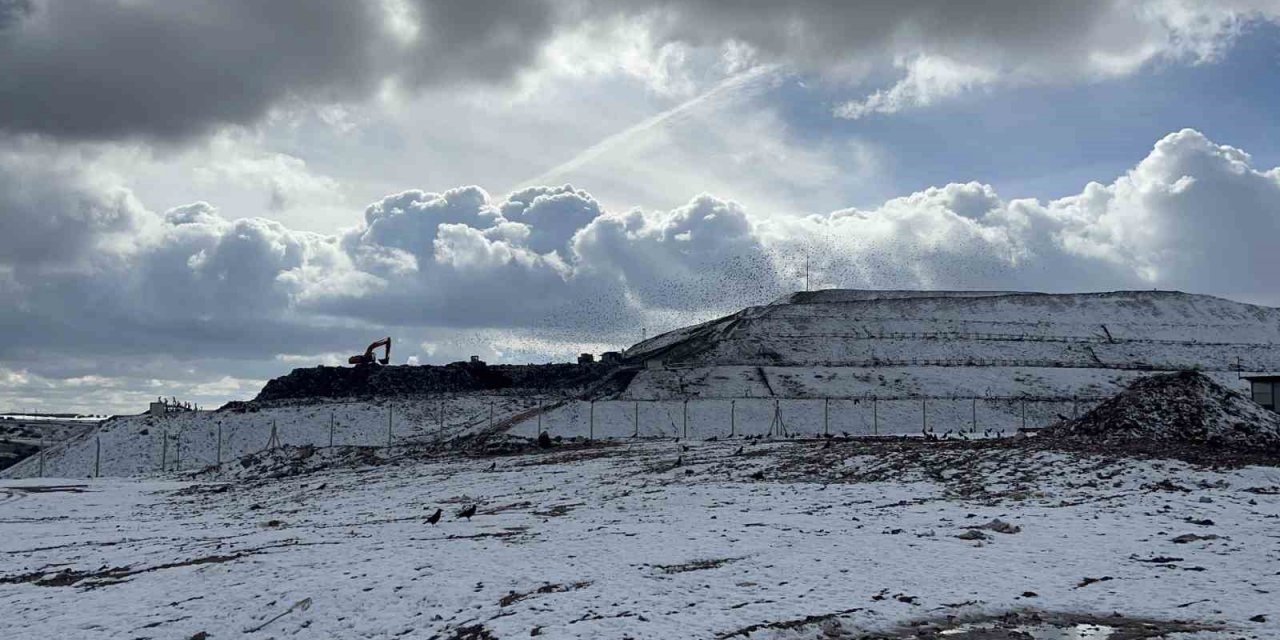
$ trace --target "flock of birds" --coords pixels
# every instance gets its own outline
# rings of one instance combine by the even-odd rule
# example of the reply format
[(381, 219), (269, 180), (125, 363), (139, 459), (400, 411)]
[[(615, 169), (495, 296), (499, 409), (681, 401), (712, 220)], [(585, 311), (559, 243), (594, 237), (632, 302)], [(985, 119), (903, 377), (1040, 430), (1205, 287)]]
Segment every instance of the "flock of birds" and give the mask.
[[(921, 433), (925, 441), (943, 441), (951, 439), (954, 433), (956, 439), (966, 441), (972, 438), (963, 430), (948, 429), (940, 435), (935, 433), (929, 428), (922, 428)], [(754, 444), (758, 440), (765, 440), (770, 438), (764, 435), (750, 435), (743, 438), (745, 444), (739, 446), (731, 455), (736, 457), (744, 454), (746, 446)], [(473, 503), (454, 513), (455, 520), (465, 519), (469, 522), (477, 512), (478, 505)], [(673, 470), (684, 465), (684, 453), (691, 451), (691, 445), (680, 443), (681, 438), (677, 437), (673, 441), (680, 445), (680, 452), (672, 466)], [(1004, 437), (1005, 429), (985, 429), (983, 435), (984, 439), (998, 439)], [(436, 508), (434, 512), (425, 519), (428, 524), (435, 525), (441, 521), (444, 512), (442, 508)], [(825, 434), (822, 449), (829, 449), (835, 436)], [(754, 480), (763, 480), (765, 476), (763, 470), (758, 470), (748, 476)], [(487, 467), (486, 471), (495, 471), (498, 462), (494, 461)], [(903, 435), (898, 437), (905, 441), (912, 439), (911, 435)], [(846, 431), (840, 434), (846, 439), (851, 437)], [(714, 437), (707, 440), (710, 442), (719, 439)], [(788, 435), (787, 438), (794, 438), (796, 435)]]
[[(954, 433), (954, 438), (959, 440), (966, 441), (972, 439), (976, 439), (976, 432), (967, 432), (962, 429), (959, 430), (949, 429), (941, 434), (937, 434), (931, 429), (922, 429), (921, 433), (925, 440), (930, 441), (943, 441), (951, 439)], [(1005, 429), (1001, 428), (989, 428), (984, 430), (983, 435), (983, 439), (999, 439), (1004, 437)]]

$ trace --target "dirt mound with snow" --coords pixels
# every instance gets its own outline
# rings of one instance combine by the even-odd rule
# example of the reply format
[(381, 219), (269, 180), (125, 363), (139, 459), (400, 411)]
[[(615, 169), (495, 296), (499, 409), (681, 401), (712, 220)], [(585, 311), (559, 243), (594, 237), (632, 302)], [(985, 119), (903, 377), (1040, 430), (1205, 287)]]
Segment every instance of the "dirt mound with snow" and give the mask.
[(1240, 393), (1232, 391), (1194, 370), (1140, 378), (1120, 393), (1078, 418), (1062, 422), (1048, 429), (1044, 435), (1059, 440), (1091, 444), (1122, 445), (1126, 444), (1188, 446), (1216, 449), (1280, 451), (1280, 415), (1265, 409)]

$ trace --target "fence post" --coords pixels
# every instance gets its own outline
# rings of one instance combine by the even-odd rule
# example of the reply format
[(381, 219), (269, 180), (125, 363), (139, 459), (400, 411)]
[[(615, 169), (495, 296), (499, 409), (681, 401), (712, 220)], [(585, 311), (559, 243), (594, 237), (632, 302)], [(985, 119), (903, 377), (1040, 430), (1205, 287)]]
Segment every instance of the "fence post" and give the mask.
[(873, 397), (873, 435), (878, 435), (878, 397)]
[(388, 406), (388, 421), (387, 444), (388, 449), (392, 448), (393, 444), (393, 405), (389, 403)]
[(922, 398), (922, 433), (927, 432), (927, 398)]
[(167, 434), (167, 429), (162, 431), (162, 449), (161, 472), (167, 471), (167, 443), (168, 439)]
[(638, 438), (638, 400), (634, 401), (633, 416), (633, 438)]
[(594, 437), (594, 409), (595, 401), (594, 399), (590, 401), (589, 412), (589, 435), (588, 440), (589, 442), (593, 441)]
[(971, 432), (976, 433), (977, 420), (976, 419), (977, 398), (976, 397), (972, 399), (972, 421)]
[(824, 398), (824, 428), (823, 433), (824, 437), (829, 435), (829, 406), (830, 398)]
[(1021, 401), (1021, 419), (1022, 429), (1026, 429), (1026, 401), (1024, 397)]
[(181, 471), (181, 446), (180, 433), (175, 436), (175, 471)]
[(1072, 400), (1072, 415), (1073, 419), (1078, 417), (1078, 401), (1077, 396), (1073, 395)]
[(41, 431), (41, 440), (39, 464), (39, 477), (43, 478), (45, 471), (46, 449), (47, 449), (46, 440), (46, 434), (44, 428)]
[(494, 400), (490, 399), (489, 404), (489, 415), (488, 420), (489, 428), (491, 431), (493, 427), (494, 415), (494, 408), (493, 401)]
[(543, 399), (539, 399), (538, 409), (537, 432), (536, 437), (540, 437), (543, 431), (542, 425), (543, 417), (543, 409), (544, 403)]
[(687, 398), (683, 400), (682, 409), (682, 437), (687, 440), (688, 436), (688, 400)]
[(735, 435), (736, 427), (736, 400), (731, 399), (731, 424), (730, 437), (733, 437)]
[(219, 469), (222, 462), (222, 425), (220, 421), (217, 422), (217, 432), (216, 463)]
[(100, 456), (101, 446), (100, 435), (95, 437), (95, 450), (94, 473), (94, 477), (97, 478), (100, 476)]

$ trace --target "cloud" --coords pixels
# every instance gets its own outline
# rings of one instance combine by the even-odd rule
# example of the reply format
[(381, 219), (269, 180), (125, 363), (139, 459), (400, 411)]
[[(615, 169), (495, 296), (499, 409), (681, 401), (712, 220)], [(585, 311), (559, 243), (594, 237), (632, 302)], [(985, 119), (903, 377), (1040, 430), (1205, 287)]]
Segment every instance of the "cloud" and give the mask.
[(618, 11), (646, 19), (652, 26), (648, 36), (656, 42), (678, 42), (695, 47), (717, 47), (733, 42), (760, 63), (777, 63), (802, 73), (819, 75), (838, 82), (860, 83), (895, 69), (901, 76), (888, 87), (835, 107), (836, 115), (856, 117), (927, 105), (963, 92), (1004, 83), (1065, 83), (1128, 75), (1156, 62), (1202, 63), (1217, 59), (1249, 21), (1280, 19), (1280, 7), (1265, 1), (1200, 2), (1188, 0), (1091, 0), (1063, 3), (990, 0), (963, 3), (932, 0), (906, 0), (889, 3), (864, 3), (805, 0), (783, 3), (744, 3), (731, 0), (686, 0), (679, 2), (609, 2), (603, 12)]
[(355, 3), (344, 0), (208, 1), (113, 0), (71, 4), (54, 0), (1, 0), (0, 5), (0, 129), (71, 139), (121, 139), (184, 140), (230, 125), (252, 125), (277, 112), (303, 107), (329, 111), (399, 93), (486, 87), (535, 90), (537, 75), (618, 74), (640, 79), (662, 95), (692, 95), (755, 65), (778, 65), (802, 73), (855, 82), (896, 67), (904, 76), (892, 86), (838, 108), (844, 114), (885, 113), (997, 82), (1065, 82), (1126, 75), (1162, 59), (1195, 63), (1216, 59), (1249, 20), (1278, 18), (1276, 4), (1264, 1), (1110, 0), (1031, 4), (1014, 0), (961, 3), (932, 0), (862, 3), (805, 0), (783, 3), (746, 3), (727, 0), (610, 0), (563, 2), (544, 0), (387, 0)]
[(140, 136), (162, 139), (187, 138), (223, 125), (254, 123), (272, 110), (299, 101), (321, 104), (369, 98), (390, 82), (409, 87), (505, 80), (532, 60), (556, 13), (546, 2), (505, 0), (461, 3), (438, 0), (388, 0), (384, 2), (349, 2), (345, 0), (187, 2), (107, 0), (76, 5), (51, 0), (5, 1), (0, 14), (0, 122), (5, 129), (73, 138), (101, 139)]
[(1154, 287), (1261, 296), (1272, 292), (1277, 264), (1270, 242), (1280, 229), (1280, 169), (1257, 169), (1248, 154), (1189, 129), (1167, 135), (1126, 174), (1058, 200), (1007, 199), (984, 183), (947, 184), (888, 200), (875, 207), (799, 217), (752, 212), (733, 201), (705, 194), (671, 210), (608, 211), (586, 192), (567, 185), (530, 187), (497, 199), (475, 185), (439, 192), (410, 190), (371, 203), (358, 224), (337, 235), (305, 232), (262, 218), (234, 218), (201, 201), (159, 213), (147, 209), (91, 158), (35, 144), (0, 156), (1, 216), (0, 292), (9, 302), (0, 312), (8, 339), (0, 347), (0, 365), (31, 379), (66, 380), (92, 374), (138, 380), (154, 378), (145, 361), (171, 373), (191, 361), (215, 367), (188, 388), (218, 389), (224, 378), (257, 380), (270, 375), (276, 354), (330, 354), (388, 333), (406, 344), (434, 345), (418, 356), (431, 358), (479, 353), (493, 358), (544, 359), (637, 339), (642, 326), (650, 333), (766, 301), (809, 282), (816, 287), (910, 287), (1075, 290)]
[(919, 56), (909, 61), (895, 65), (906, 69), (906, 75), (889, 89), (879, 90), (861, 100), (850, 101), (836, 108), (834, 114), (841, 118), (856, 119), (875, 113), (890, 114), (909, 108), (927, 106), (941, 99), (948, 98), (973, 89), (994, 83), (1000, 74), (982, 67), (962, 64), (943, 57)]
[(129, 191), (105, 172), (94, 170), (83, 157), (62, 155), (48, 146), (21, 140), (0, 148), (0, 266), (82, 268), (94, 261), (96, 255), (116, 252), (131, 243), (133, 234), (140, 231), (146, 216), (143, 206)]

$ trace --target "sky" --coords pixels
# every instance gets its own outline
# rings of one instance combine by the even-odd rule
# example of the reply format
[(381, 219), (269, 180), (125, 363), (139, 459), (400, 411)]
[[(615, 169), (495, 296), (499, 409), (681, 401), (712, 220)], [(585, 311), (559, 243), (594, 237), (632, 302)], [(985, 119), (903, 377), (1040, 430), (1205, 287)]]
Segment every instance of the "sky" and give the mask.
[(489, 362), (568, 362), (578, 353), (624, 348), (640, 338), (757, 304), (808, 287), (1059, 290), (1174, 289), (1280, 305), (1280, 119), (1280, 0), (1086, 0), (1066, 2), (902, 0), (895, 2), (716, 0), (275, 0), (0, 0), (0, 411), (136, 412), (157, 395), (210, 405), (254, 396), (264, 381), (297, 367), (340, 364), (377, 337), (392, 336), (395, 363), (443, 363), (478, 355)]

